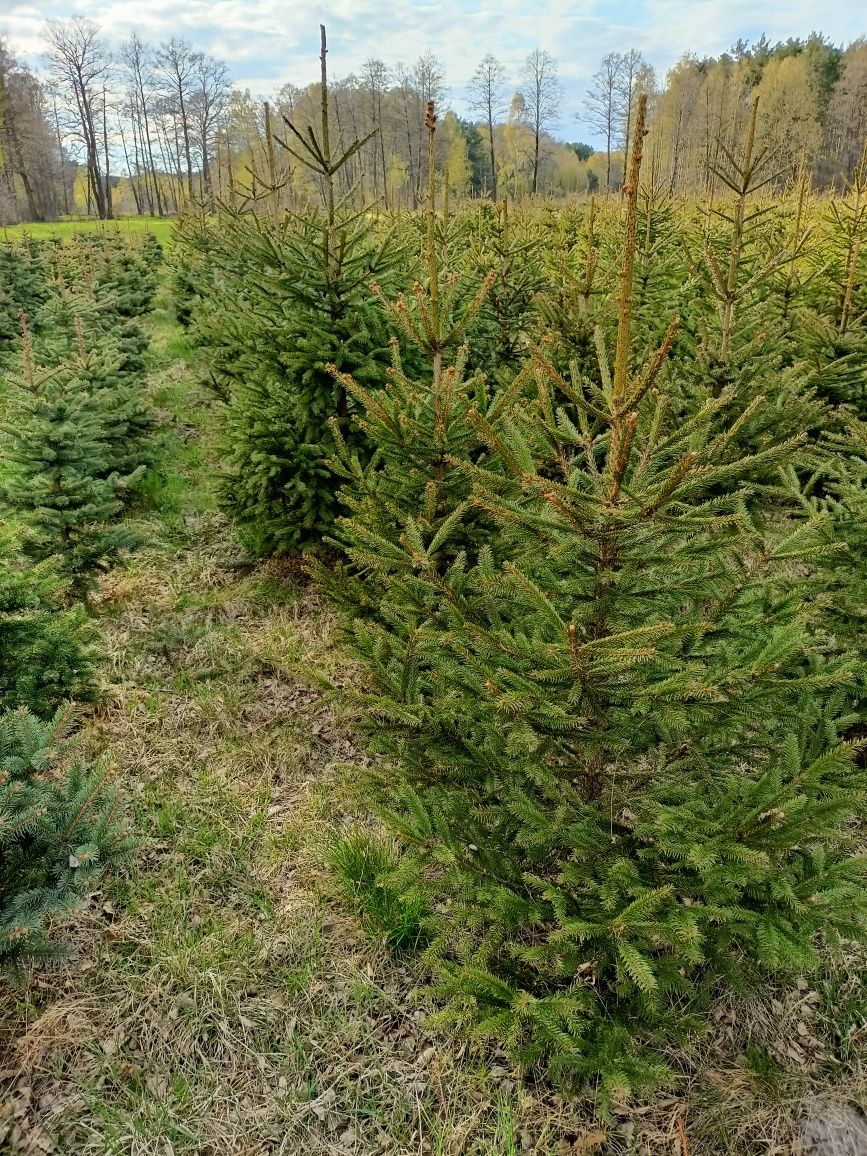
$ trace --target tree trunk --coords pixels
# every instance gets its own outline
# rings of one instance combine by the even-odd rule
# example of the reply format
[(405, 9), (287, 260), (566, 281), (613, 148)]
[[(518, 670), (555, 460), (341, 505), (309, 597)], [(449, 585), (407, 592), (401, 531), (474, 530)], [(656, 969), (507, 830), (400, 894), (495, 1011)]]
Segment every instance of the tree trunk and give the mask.
[(408, 101), (406, 92), (404, 92), (404, 102), (405, 124), (408, 149), (409, 171), (409, 175), (412, 198), (412, 208), (418, 208), (418, 191), (414, 169), (412, 144)]
[[(164, 172), (168, 175), (172, 171), (169, 162), (171, 158), (171, 148), (166, 129), (164, 125), (157, 127), (162, 127), (162, 136), (159, 140)], [(174, 206), (174, 210), (177, 214), (179, 208), (178, 195), (178, 190), (174, 180), (170, 180), (169, 185), (169, 190)], [(168, 198), (164, 197), (165, 202), (168, 207)]]
[(187, 183), (189, 199), (191, 203), (193, 199), (193, 184), (190, 143), (189, 127), (186, 109), (183, 94), (183, 85), (179, 82), (178, 88), (179, 102), (181, 117), (181, 124), (184, 143), (184, 147), (187, 175)]
[(144, 150), (144, 144), (142, 136), (142, 126), (137, 107), (135, 108), (132, 120), (134, 148), (137, 173), (143, 174), (144, 191), (149, 215), (154, 216), (154, 204), (153, 187), (156, 183), (155, 174), (148, 172), (147, 160)]
[(204, 197), (210, 212), (214, 212), (214, 202), (211, 171), (207, 145), (203, 137), (202, 166), (202, 177), (204, 192)]
[[(175, 166), (175, 173), (178, 184), (176, 201), (179, 205), (182, 199), (183, 181), (182, 158), (180, 140), (178, 133), (178, 128), (177, 117), (173, 115), (173, 132), (175, 148), (174, 158)], [(191, 188), (188, 190), (189, 198), (192, 198)]]
[(612, 128), (613, 110), (609, 104), (607, 123), (606, 146), (606, 193), (610, 193), (611, 189), (611, 158)]
[(10, 124), (8, 135), (10, 149), (14, 166), (17, 170), (26, 198), (29, 217), (34, 221), (41, 221), (45, 219), (45, 215), (41, 212), (37, 203), (28, 171), (21, 154), (19, 140)]
[(80, 101), (82, 113), (82, 124), (85, 139), (87, 156), (87, 165), (90, 179), (91, 193), (99, 219), (105, 219), (106, 215), (105, 199), (99, 162), (99, 147), (92, 107), (83, 86)]
[(540, 142), (540, 128), (537, 120), (534, 129), (534, 153), (532, 183), (532, 192), (534, 196), (537, 192), (538, 182)]
[(153, 179), (157, 212), (159, 216), (164, 216), (164, 210), (154, 158), (146, 100), (142, 81), (139, 75), (139, 94), (141, 99), (142, 117), (147, 154)]
[(389, 207), (386, 158), (384, 138), (384, 130), (382, 112), (382, 92), (378, 89), (378, 115), (380, 146), (383, 181), (383, 194), (386, 210)]
[(53, 107), (59, 158), (63, 197), (64, 215), (69, 216), (69, 206), (65, 164), (56, 97), (53, 99)]
[[(143, 215), (142, 210), (142, 200), (138, 185), (138, 173), (134, 178), (129, 161), (129, 156), (122, 126), (119, 122), (119, 130), (125, 161), (137, 212), (139, 216)], [(133, 123), (133, 133), (135, 134), (134, 121)]]
[(106, 88), (103, 86), (103, 140), (105, 167), (105, 219), (112, 219), (113, 214), (112, 195), (112, 191), (110, 181), (110, 157), (108, 145)]

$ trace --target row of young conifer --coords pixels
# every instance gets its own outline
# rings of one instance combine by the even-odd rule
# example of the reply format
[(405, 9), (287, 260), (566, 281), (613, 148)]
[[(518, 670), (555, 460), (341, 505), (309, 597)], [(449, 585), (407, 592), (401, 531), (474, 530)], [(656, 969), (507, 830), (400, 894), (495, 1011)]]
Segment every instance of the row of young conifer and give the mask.
[(252, 552), (307, 552), (315, 577), (343, 614), (345, 643), (366, 674), (359, 695), (375, 759), (358, 792), (398, 841), (400, 857), (368, 885), (390, 909), (409, 913), (448, 1019), (571, 1088), (594, 1085), (606, 1105), (671, 1075), (662, 1056), (708, 1023), (712, 1001), (722, 992), (814, 967), (826, 943), (866, 934), (865, 863), (856, 853), (864, 800), (867, 453), (867, 159), (843, 197), (816, 198), (804, 176), (784, 199), (764, 198), (774, 156), (755, 147), (757, 107), (737, 155), (721, 150), (715, 172), (731, 194), (708, 204), (673, 202), (641, 178), (642, 119), (623, 199), (564, 206), (437, 205), (434, 108), (427, 110), (431, 182), (425, 216), (385, 217), (334, 196), (333, 175), (354, 149), (331, 151), (326, 83), (319, 129), (287, 125), (286, 146), (321, 177), (324, 203), (296, 217), (262, 206), (181, 224), (175, 286), (182, 318), (208, 352), (211, 382), (225, 416), (223, 503)]
[(98, 634), (89, 601), (98, 575), (135, 541), (122, 519), (153, 457), (155, 420), (142, 388), (146, 342), (140, 319), (152, 306), (161, 251), (154, 238), (136, 249), (110, 234), (87, 234), (67, 242), (26, 239), (0, 246), (0, 861), (0, 965), (19, 965), (57, 952), (45, 925), (90, 892), (103, 865), (122, 861), (132, 849), (115, 793), (106, 780), (106, 767), (86, 758), (77, 745), (73, 704), (93, 699)]

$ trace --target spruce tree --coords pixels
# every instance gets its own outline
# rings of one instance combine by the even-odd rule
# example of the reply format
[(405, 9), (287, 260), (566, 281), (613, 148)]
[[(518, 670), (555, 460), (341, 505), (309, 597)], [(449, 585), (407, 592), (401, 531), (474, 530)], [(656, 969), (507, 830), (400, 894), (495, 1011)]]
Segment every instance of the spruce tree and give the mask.
[(0, 710), (24, 706), (41, 718), (50, 717), (66, 699), (85, 701), (92, 697), (96, 627), (82, 606), (65, 607), (64, 586), (51, 560), (33, 565), (22, 553), (16, 535), (7, 524), (0, 531)]
[(154, 459), (156, 418), (145, 392), (144, 357), (147, 341), (136, 321), (119, 314), (108, 299), (69, 289), (62, 282), (57, 284), (55, 294), (36, 315), (37, 334), (32, 340), (32, 357), (45, 369), (63, 366), (76, 372), (83, 386), (91, 391), (93, 409), (99, 409), (111, 452), (104, 468), (121, 475), (131, 474), (140, 466), (149, 466)]
[[(538, 321), (531, 331), (533, 339), (544, 343), (549, 361), (561, 372), (568, 372), (573, 362), (581, 373), (592, 372), (596, 364), (596, 348), (597, 332), (610, 333), (612, 324), (611, 300), (615, 277), (616, 254), (610, 253), (609, 228), (600, 226), (600, 212), (595, 200), (591, 198), (583, 219), (573, 230), (550, 230), (544, 257), (545, 285), (538, 297)], [(616, 236), (615, 221), (606, 219), (612, 236)]]
[(20, 325), (19, 318), (22, 311), (31, 319), (47, 298), (48, 270), (37, 248), (8, 244), (0, 245), (0, 362), (20, 345)]
[(674, 316), (682, 317), (688, 310), (696, 291), (696, 283), (690, 275), (683, 251), (682, 240), (685, 224), (681, 217), (689, 210), (677, 204), (672, 196), (666, 194), (655, 184), (652, 177), (642, 184), (639, 194), (636, 246), (634, 319), (637, 348), (658, 347), (664, 339), (669, 319)]
[(75, 596), (86, 596), (98, 572), (111, 564), (137, 540), (133, 530), (118, 523), (125, 496), (143, 472), (142, 466), (128, 474), (119, 473), (102, 397), (74, 363), (63, 363), (51, 369), (35, 368), (25, 326), (23, 375), (6, 382), (10, 405), (0, 426), (6, 467), (2, 481), (2, 496), (8, 508), (17, 514), (26, 530), (25, 553), (39, 561), (57, 555), (60, 568)]
[(228, 399), (221, 499), (248, 547), (255, 552), (290, 552), (320, 543), (336, 515), (338, 482), (327, 463), (335, 447), (330, 424), (335, 418), (344, 438), (357, 438), (348, 422), (351, 400), (327, 366), (333, 364), (366, 386), (377, 386), (389, 361), (387, 324), (368, 287), (371, 279), (387, 279), (398, 255), (392, 238), (373, 238), (366, 206), (354, 207), (354, 189), (340, 200), (335, 177), (365, 141), (336, 150), (332, 140), (323, 27), (321, 59), (321, 123), (303, 131), (287, 120), (289, 139), (281, 144), (316, 176), (322, 192), (322, 205), (296, 214), (229, 213), (224, 222), (227, 247), (233, 250), (226, 276), (218, 279), (211, 317), (197, 313), (198, 328), (217, 349), (217, 380)]
[(73, 716), (68, 711), (58, 713), (52, 722), (42, 722), (24, 710), (0, 713), (0, 967), (10, 968), (57, 957), (61, 949), (47, 935), (46, 924), (87, 899), (104, 868), (124, 863), (130, 856), (134, 846), (126, 830), (116, 794), (109, 785), (105, 767), (88, 765), (69, 736)]
[(157, 258), (152, 249), (148, 253), (141, 242), (135, 243), (122, 237), (119, 232), (102, 231), (75, 234), (55, 250), (54, 263), (58, 279), (82, 289), (105, 302), (119, 316), (130, 318), (145, 315), (152, 307), (156, 289), (155, 267), (152, 262)]
[(422, 268), (426, 271), (410, 293), (389, 301), (380, 286), (374, 285), (392, 325), (404, 340), (392, 339), (392, 362), (382, 388), (371, 388), (334, 366), (330, 367), (356, 405), (355, 423), (376, 453), (363, 456), (334, 428), (337, 448), (332, 468), (346, 481), (339, 497), (352, 513), (338, 518), (329, 541), (337, 547), (339, 560), (327, 566), (311, 564), (324, 588), (347, 612), (356, 644), (384, 668), (401, 669), (406, 652), (412, 649), (418, 623), (436, 610), (437, 595), (424, 580), (412, 594), (402, 586), (399, 600), (394, 599), (393, 570), (405, 567), (407, 543), (443, 574), (471, 540), (479, 543), (486, 534), (484, 516), (476, 518), (468, 508), (471, 487), (458, 465), (462, 460), (477, 460), (488, 453), (478, 430), (469, 420), (470, 411), (481, 410), (492, 422), (520, 382), (506, 389), (488, 381), (483, 372), (468, 373), (467, 337), (499, 275), (491, 272), (471, 290), (476, 274), (465, 280), (447, 263), (457, 257), (436, 215), (436, 112), (432, 101), (426, 111), (429, 175)]
[(144, 469), (153, 463), (155, 451), (156, 415), (145, 394), (143, 376), (124, 370), (128, 360), (110, 334), (95, 333), (89, 338), (80, 319), (76, 319), (76, 347), (63, 362), (90, 391), (94, 408), (98, 411), (103, 429), (103, 436), (109, 447), (109, 456), (105, 468), (111, 473), (130, 478), (127, 493), (133, 489), (135, 480), (141, 477)]
[(469, 351), (469, 366), (483, 370), (489, 378), (506, 382), (518, 372), (523, 361), (525, 336), (533, 327), (536, 299), (544, 283), (543, 252), (544, 237), (542, 231), (530, 216), (515, 218), (505, 201), (500, 205), (480, 204), (468, 241), (461, 237), (463, 252), (457, 266), (467, 283), (470, 303), (486, 273), (495, 273), (477, 311), (469, 322), (465, 338)]
[(821, 231), (820, 244), (805, 279), (812, 306), (810, 323), (802, 327), (802, 343), (808, 338), (804, 356), (811, 370), (811, 381), (820, 393), (835, 403), (851, 407), (863, 418), (867, 416), (867, 247), (863, 240), (867, 227), (867, 148), (866, 144), (861, 161), (844, 196), (832, 201)]
[(143, 252), (119, 243), (107, 256), (94, 282), (93, 291), (97, 297), (105, 296), (110, 299), (114, 310), (119, 316), (129, 318), (141, 317), (152, 309), (156, 290), (156, 276), (147, 258)]
[(223, 243), (223, 233), (202, 215), (190, 214), (177, 221), (174, 227), (174, 243), (171, 261), (171, 296), (177, 321), (186, 330), (193, 330), (190, 336), (200, 344), (206, 344), (205, 335), (194, 333), (193, 322), (197, 304), (202, 301), (204, 283), (221, 275), (224, 266), (234, 254)]
[[(227, 376), (217, 375), (228, 398), (224, 444), (225, 471), (220, 486), (221, 501), (250, 551), (287, 553), (318, 544), (335, 516), (338, 483), (326, 462), (335, 447), (329, 424), (334, 417), (345, 427), (349, 410), (348, 397), (327, 369), (331, 363), (371, 386), (379, 384), (387, 363), (388, 335), (384, 318), (366, 285), (380, 267), (380, 254), (372, 250), (359, 222), (341, 256), (339, 272), (322, 264), (322, 224), (314, 220), (289, 221), (273, 236), (271, 222), (254, 220), (229, 224), (228, 233), (240, 230), (238, 242), (259, 259), (256, 289), (235, 297), (228, 292), (210, 323), (225, 351), (219, 362)], [(227, 318), (225, 310), (237, 310), (234, 321)]]
[(142, 254), (146, 262), (152, 273), (156, 273), (165, 260), (165, 254), (161, 243), (153, 233), (148, 232), (142, 244)]
[(699, 259), (695, 254), (693, 238), (688, 245), (689, 262), (696, 289), (681, 318), (683, 331), (673, 357), (685, 413), (697, 413), (708, 397), (718, 397), (731, 388), (745, 404), (759, 392), (766, 394), (769, 403), (745, 417), (731, 446), (734, 453), (759, 450), (782, 437), (817, 437), (828, 419), (828, 410), (803, 365), (790, 358), (785, 326), (780, 326), (774, 285), (798, 253), (789, 251), (785, 227), (775, 203), (759, 194), (779, 176), (774, 167), (776, 155), (770, 144), (759, 144), (759, 101), (754, 98), (742, 141), (733, 151), (719, 141), (719, 162), (709, 164), (709, 177), (722, 183), (728, 195), (707, 202)]
[[(838, 420), (837, 427), (828, 431), (820, 444), (821, 464), (812, 476), (804, 477), (791, 470), (786, 475), (789, 496), (807, 520), (819, 514), (829, 518), (824, 533), (829, 548), (817, 558), (811, 572), (813, 598), (827, 613), (836, 649), (855, 655), (853, 709), (856, 715), (850, 734), (857, 736), (867, 735), (867, 544), (867, 424), (851, 412), (844, 412)], [(867, 753), (863, 748), (858, 755), (863, 766), (867, 762)]]
[[(826, 549), (821, 521), (770, 530), (750, 513), (752, 476), (794, 464), (797, 452), (789, 440), (769, 437), (752, 455), (732, 451), (741, 431), (765, 403), (761, 395), (745, 403), (736, 385), (708, 386), (704, 402), (686, 419), (661, 375), (677, 326), (640, 362), (632, 331), (638, 183), (646, 102), (642, 97), (626, 194), (627, 210), (614, 359), (600, 336), (597, 374), (562, 376), (538, 346), (533, 354), (536, 399), (514, 394), (508, 415), (468, 414), (487, 446), (487, 457), (459, 462), (473, 495), (443, 520), (443, 533), (460, 534), (460, 520), (480, 509), (496, 527), (478, 551), (469, 546), (444, 571), (430, 546), (408, 531), (390, 538), (390, 565), (376, 572), (393, 606), (429, 604), (434, 612), (419, 618), (399, 668), (359, 645), (368, 674), (371, 730), (381, 757), (364, 784), (406, 849), (403, 881), (428, 904), (428, 953), (449, 1018), (479, 1038), (504, 1043), (529, 1070), (544, 1070), (571, 1088), (591, 1082), (606, 1105), (667, 1076), (660, 1050), (706, 1021), (708, 999), (721, 988), (813, 966), (817, 937), (863, 936), (867, 902), (851, 824), (864, 797), (851, 746), (837, 736), (848, 717), (837, 689), (852, 680), (848, 662), (834, 659), (827, 631), (795, 575)], [(369, 554), (365, 525), (356, 517), (343, 528)]]
[(125, 316), (116, 309), (110, 294), (97, 296), (83, 284), (73, 283), (73, 289), (61, 278), (54, 283), (52, 294), (33, 317), (32, 342), (35, 357), (42, 366), (54, 366), (76, 354), (80, 346), (82, 329), (90, 344), (100, 341), (111, 348), (118, 361), (117, 374), (141, 381), (145, 368), (145, 353), (148, 347), (148, 339), (138, 318)]
[(861, 159), (845, 196), (837, 200), (832, 200), (830, 207), (831, 275), (830, 281), (833, 294), (830, 310), (839, 333), (844, 336), (851, 326), (863, 325), (867, 319), (867, 247), (864, 243), (864, 236), (867, 225), (867, 141)]

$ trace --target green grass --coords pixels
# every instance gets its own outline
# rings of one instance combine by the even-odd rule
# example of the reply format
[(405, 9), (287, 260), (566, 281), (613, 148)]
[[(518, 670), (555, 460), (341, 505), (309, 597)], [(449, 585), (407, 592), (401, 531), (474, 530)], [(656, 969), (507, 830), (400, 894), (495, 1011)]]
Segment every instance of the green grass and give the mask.
[(68, 218), (53, 222), (40, 222), (4, 227), (0, 232), (3, 237), (12, 238), (28, 235), (36, 237), (56, 237), (65, 238), (81, 232), (106, 231), (118, 232), (124, 235), (136, 236), (148, 232), (153, 233), (163, 246), (170, 246), (172, 238), (173, 219), (144, 216), (140, 217), (123, 217), (114, 221), (104, 222), (90, 218)]
[(398, 850), (391, 842), (363, 831), (347, 834), (339, 833), (328, 848), (329, 865), (351, 908), (374, 936), (381, 937), (390, 949), (396, 952), (414, 952), (427, 944), (422, 921), (429, 912), (423, 899), (406, 895), (394, 881), (400, 866)]

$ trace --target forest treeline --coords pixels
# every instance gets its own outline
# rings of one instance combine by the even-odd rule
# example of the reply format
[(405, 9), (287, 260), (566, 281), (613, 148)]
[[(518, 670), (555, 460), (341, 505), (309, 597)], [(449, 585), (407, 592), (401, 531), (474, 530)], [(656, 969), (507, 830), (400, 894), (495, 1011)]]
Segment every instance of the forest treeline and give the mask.
[[(853, 174), (867, 130), (867, 41), (863, 38), (841, 47), (817, 34), (776, 44), (740, 42), (715, 59), (686, 55), (662, 78), (635, 48), (605, 55), (592, 79), (577, 118), (563, 118), (559, 61), (539, 48), (528, 56), (517, 86), (509, 85), (506, 67), (492, 54), (484, 57), (461, 93), (447, 91), (444, 62), (428, 51), (409, 67), (370, 57), (360, 70), (331, 84), (333, 122), (342, 143), (364, 142), (341, 173), (341, 193), (353, 188), (390, 209), (418, 207), (426, 179), (423, 112), (429, 99), (441, 107), (457, 96), (471, 115), (444, 114), (437, 143), (440, 180), (453, 196), (517, 197), (619, 189), (638, 97), (648, 95), (648, 167), (655, 182), (670, 193), (705, 193), (725, 149), (740, 137), (755, 94), (760, 98), (759, 134), (778, 154), (773, 180), (782, 185), (806, 162), (817, 188), (840, 186)], [(265, 102), (232, 85), (226, 64), (178, 37), (152, 46), (135, 34), (113, 47), (94, 23), (78, 17), (46, 25), (44, 58), (38, 74), (17, 60), (0, 41), (0, 223), (50, 219), (63, 215), (175, 214), (191, 203), (236, 203), (268, 193), (290, 207), (313, 191), (309, 172), (294, 159), (285, 119), (303, 124), (314, 118), (321, 98), (320, 84), (285, 84)], [(599, 148), (562, 138), (591, 136)]]

